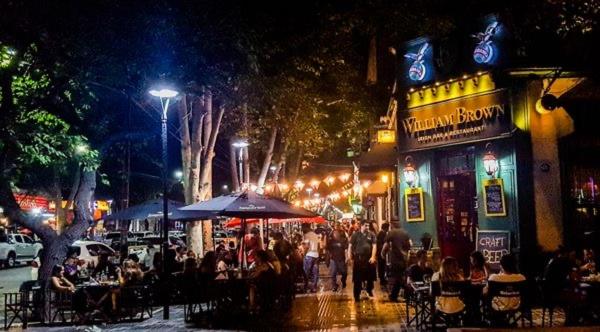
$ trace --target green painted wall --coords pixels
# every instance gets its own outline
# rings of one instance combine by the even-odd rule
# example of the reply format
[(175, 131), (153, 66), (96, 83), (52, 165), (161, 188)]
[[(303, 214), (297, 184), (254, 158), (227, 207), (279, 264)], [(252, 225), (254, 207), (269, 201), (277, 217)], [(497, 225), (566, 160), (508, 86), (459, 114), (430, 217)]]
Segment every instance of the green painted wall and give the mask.
[[(486, 217), (484, 208), (483, 195), (483, 180), (490, 177), (484, 171), (482, 158), (485, 152), (485, 146), (487, 142), (482, 142), (460, 145), (455, 148), (460, 149), (469, 146), (475, 146), (475, 157), (476, 185), (478, 204), (478, 223), (481, 230), (507, 230), (511, 232), (511, 247), (519, 247), (518, 230), (517, 183), (517, 172), (514, 142), (512, 138), (492, 140), (492, 149), (495, 153), (499, 161), (499, 168), (498, 177), (503, 178), (507, 211), (507, 217)], [(404, 206), (404, 191), (407, 186), (402, 172), (406, 155), (402, 155), (398, 164), (398, 172), (400, 181), (398, 185), (401, 195), (399, 195), (400, 217), (402, 227), (409, 233), (415, 245), (419, 245), (422, 234), (426, 232), (432, 235), (434, 247), (438, 246), (437, 233), (437, 190), (435, 150), (410, 153), (419, 174), (419, 186), (423, 188), (424, 195), (425, 217), (425, 222), (406, 222), (406, 212)]]

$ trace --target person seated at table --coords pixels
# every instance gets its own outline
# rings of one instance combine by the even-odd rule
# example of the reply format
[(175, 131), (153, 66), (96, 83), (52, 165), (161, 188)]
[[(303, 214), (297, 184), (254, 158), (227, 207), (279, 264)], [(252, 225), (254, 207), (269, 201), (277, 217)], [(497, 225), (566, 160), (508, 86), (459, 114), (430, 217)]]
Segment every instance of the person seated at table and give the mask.
[(116, 270), (116, 266), (109, 261), (109, 255), (106, 253), (102, 253), (98, 258), (98, 263), (95, 267), (92, 273), (92, 278), (98, 279), (105, 275), (108, 278), (112, 277), (115, 281), (118, 277)]
[(193, 258), (197, 260), (198, 258), (195, 252), (191, 249), (190, 249), (188, 250), (187, 250), (186, 254), (186, 258)]
[(220, 280), (227, 279), (228, 279), (228, 275), (227, 272), (229, 270), (231, 262), (231, 255), (228, 250), (224, 250), (222, 251), (221, 251), (217, 260), (216, 273), (217, 271), (216, 279)]
[(198, 272), (198, 267), (197, 260), (193, 257), (188, 257), (184, 262), (182, 274), (184, 277), (184, 279), (193, 281), (195, 279)]
[(255, 259), (255, 252), (263, 249), (263, 243), (261, 238), (259, 228), (253, 227), (250, 231), (250, 233), (244, 236), (244, 248), (248, 265), (251, 266)]
[(75, 288), (74, 284), (67, 279), (64, 274), (64, 267), (60, 265), (55, 265), (52, 270), (51, 285), (53, 290), (58, 292), (67, 293), (75, 293)]
[(176, 252), (175, 261), (179, 263), (183, 263), (186, 258), (186, 252), (184, 247), (180, 246), (176, 248)]
[[(508, 254), (501, 257), (500, 262), (500, 266), (501, 268), (500, 273), (490, 275), (487, 281), (502, 282), (518, 282), (525, 281), (526, 277), (518, 272), (515, 256), (511, 254)], [(497, 296), (492, 299), (492, 308), (497, 311), (505, 311), (517, 309), (520, 305), (520, 298)], [(488, 286), (483, 290), (485, 295), (488, 291)]]
[(77, 280), (77, 276), (79, 267), (77, 255), (76, 253), (73, 253), (65, 260), (63, 264), (64, 270), (64, 274), (65, 278), (69, 280), (70, 282), (75, 283)]
[(138, 264), (131, 260), (127, 259), (123, 262), (123, 266), (119, 280), (119, 283), (123, 286), (130, 286), (139, 284), (143, 279), (143, 273), (140, 268)]
[(275, 254), (273, 250), (266, 250), (266, 251), (268, 255), (268, 260), (271, 265), (273, 268), (276, 274), (276, 275), (280, 275), (282, 272), (282, 267), (281, 263)]
[(433, 269), (427, 265), (427, 251), (422, 249), (417, 251), (416, 255), (417, 261), (413, 264), (407, 269), (407, 281), (410, 285), (410, 283), (419, 282), (423, 282), (426, 275), (431, 277), (434, 273)]
[[(432, 282), (438, 282), (442, 285), (446, 282), (464, 281), (464, 278), (459, 267), (458, 261), (454, 257), (448, 256), (442, 260), (439, 272), (434, 273), (432, 277)], [(462, 311), (465, 307), (465, 305), (459, 296), (448, 296), (440, 297), (442, 296), (436, 298), (436, 310), (448, 314), (453, 314)]]
[(583, 260), (581, 265), (579, 268), (580, 273), (583, 275), (595, 274), (597, 272), (596, 267), (596, 261), (595, 254), (593, 250), (594, 249), (583, 249)]
[(208, 279), (206, 280), (211, 280), (215, 279), (216, 275), (217, 267), (217, 261), (216, 256), (214, 251), (209, 251), (205, 253), (204, 257), (201, 262), (199, 268), (199, 277)]
[(276, 273), (274, 267), (269, 261), (269, 254), (263, 250), (257, 250), (255, 257), (256, 259), (254, 267), (250, 275), (252, 281), (251, 284), (249, 296), (250, 308), (256, 309), (258, 304), (256, 299), (260, 296), (262, 309), (268, 309), (264, 306), (269, 304), (269, 301), (274, 300), (272, 296), (270, 296), (276, 279)]
[(478, 284), (482, 284), (486, 282), (489, 276), (488, 268), (485, 262), (485, 258), (482, 253), (478, 251), (473, 251), (470, 256), (470, 273), (469, 278), (472, 284), (476, 285)]

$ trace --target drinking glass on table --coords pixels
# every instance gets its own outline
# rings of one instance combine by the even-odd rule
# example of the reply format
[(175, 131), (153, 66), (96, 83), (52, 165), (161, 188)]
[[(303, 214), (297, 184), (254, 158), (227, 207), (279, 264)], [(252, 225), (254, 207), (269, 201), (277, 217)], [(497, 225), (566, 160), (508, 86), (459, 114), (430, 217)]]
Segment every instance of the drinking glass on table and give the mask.
[(427, 274), (423, 276), (423, 282), (427, 285), (431, 283), (431, 275), (429, 275)]

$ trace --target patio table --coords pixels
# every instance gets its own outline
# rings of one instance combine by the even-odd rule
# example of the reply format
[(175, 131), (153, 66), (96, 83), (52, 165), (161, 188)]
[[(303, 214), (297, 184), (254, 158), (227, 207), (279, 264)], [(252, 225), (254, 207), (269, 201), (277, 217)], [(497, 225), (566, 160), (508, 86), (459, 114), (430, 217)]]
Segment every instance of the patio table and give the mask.
[(112, 305), (112, 295), (117, 293), (120, 287), (118, 282), (104, 282), (106, 283), (92, 284), (84, 284), (77, 286), (76, 292), (74, 296), (74, 308), (82, 324), (93, 322), (98, 319), (102, 322), (108, 323), (108, 322), (112, 321), (113, 310)]

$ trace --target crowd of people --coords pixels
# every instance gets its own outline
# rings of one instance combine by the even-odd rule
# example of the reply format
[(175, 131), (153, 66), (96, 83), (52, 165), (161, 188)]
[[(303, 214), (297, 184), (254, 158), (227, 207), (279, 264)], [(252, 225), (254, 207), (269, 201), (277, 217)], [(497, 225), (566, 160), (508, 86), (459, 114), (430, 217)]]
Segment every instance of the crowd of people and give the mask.
[[(499, 271), (492, 271), (481, 252), (475, 251), (470, 254), (468, 267), (459, 265), (464, 257), (442, 257), (440, 264), (435, 264), (426, 250), (411, 251), (413, 245), (409, 236), (400, 226), (398, 222), (384, 223), (379, 229), (374, 222), (354, 220), (346, 223), (336, 222), (332, 227), (303, 224), (299, 227), (280, 227), (262, 235), (257, 227), (249, 227), (245, 235), (237, 242), (219, 242), (213, 251), (204, 252), (203, 257), (183, 247), (173, 248), (165, 253), (167, 269), (172, 275), (181, 275), (189, 285), (204, 281), (233, 278), (240, 271), (247, 271), (251, 284), (249, 298), (252, 307), (260, 306), (259, 298), (265, 298), (277, 280), (284, 280), (288, 291), (292, 294), (297, 287), (307, 293), (316, 292), (324, 285), (319, 280), (319, 267), (322, 262), (329, 270), (331, 291), (337, 292), (347, 288), (349, 267), (352, 271), (353, 295), (355, 301), (361, 301), (363, 292), (372, 298), (376, 280), (388, 294), (388, 301), (398, 302), (402, 289), (405, 296), (410, 295), (410, 285), (415, 283), (448, 282), (465, 281), (475, 286), (481, 286), (483, 297), (487, 292), (488, 282), (514, 282), (525, 281), (526, 277), (518, 271), (516, 257), (511, 254), (504, 255), (500, 260)], [(134, 253), (122, 259), (118, 256), (100, 255), (96, 265), (86, 269), (75, 256), (68, 257), (64, 264), (55, 267), (52, 279), (52, 286), (59, 292), (74, 292), (74, 284), (83, 277), (98, 280), (113, 280), (124, 286), (141, 283), (156, 283), (162, 276), (162, 254), (158, 251), (150, 258), (146, 257), (142, 262)], [(580, 300), (573, 289), (574, 282), (584, 276), (597, 273), (595, 253), (587, 248), (579, 260), (573, 252), (562, 248), (548, 263), (542, 277), (547, 290), (552, 292), (575, 308)], [(435, 308), (441, 312), (451, 314), (462, 311), (470, 303), (465, 303), (461, 298), (444, 296), (435, 299)], [(518, 299), (497, 296), (490, 300), (494, 310), (503, 311), (516, 309), (520, 304)]]

